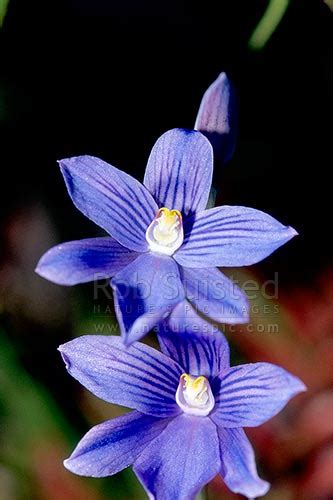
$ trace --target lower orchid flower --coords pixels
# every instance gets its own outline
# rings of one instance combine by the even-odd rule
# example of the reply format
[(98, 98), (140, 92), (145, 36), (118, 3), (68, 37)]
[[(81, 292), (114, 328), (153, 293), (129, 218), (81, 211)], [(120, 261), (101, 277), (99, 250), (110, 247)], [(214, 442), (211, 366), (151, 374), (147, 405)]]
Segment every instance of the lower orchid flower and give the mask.
[(68, 342), (59, 348), (70, 374), (97, 396), (108, 402), (126, 406), (134, 411), (95, 426), (83, 438), (64, 464), (72, 472), (83, 476), (102, 477), (112, 475), (131, 465), (150, 498), (158, 500), (191, 500), (211, 480), (219, 473), (231, 491), (253, 498), (266, 494), (270, 484), (258, 477), (253, 449), (242, 427), (258, 426), (279, 412), (293, 396), (305, 390), (304, 383), (283, 369), (270, 363), (256, 363), (230, 367), (228, 345), (223, 335), (213, 330), (195, 333), (189, 331), (173, 332), (166, 323), (159, 332), (161, 352), (137, 342), (126, 348), (118, 336), (84, 336)]

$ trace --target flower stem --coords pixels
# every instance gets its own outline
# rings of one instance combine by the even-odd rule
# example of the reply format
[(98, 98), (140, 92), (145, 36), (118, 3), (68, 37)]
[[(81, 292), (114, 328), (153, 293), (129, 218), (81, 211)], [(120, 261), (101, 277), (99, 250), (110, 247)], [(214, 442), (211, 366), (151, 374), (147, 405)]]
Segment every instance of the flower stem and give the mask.
[(262, 49), (266, 44), (274, 32), (281, 21), (288, 7), (290, 0), (270, 0), (266, 10), (263, 15), (257, 26), (251, 36), (248, 43), (248, 47), (252, 50), (258, 51)]

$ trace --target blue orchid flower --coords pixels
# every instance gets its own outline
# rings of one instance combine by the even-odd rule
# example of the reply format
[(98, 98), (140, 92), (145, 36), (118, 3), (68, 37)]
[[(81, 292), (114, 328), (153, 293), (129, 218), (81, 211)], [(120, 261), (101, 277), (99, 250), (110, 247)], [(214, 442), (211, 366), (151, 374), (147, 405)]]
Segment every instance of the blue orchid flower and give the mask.
[(223, 335), (196, 317), (196, 324), (202, 330), (195, 333), (189, 330), (175, 333), (167, 323), (161, 326), (159, 336), (161, 352), (141, 343), (135, 343), (126, 348), (118, 336), (84, 336), (68, 342), (59, 348), (70, 374), (94, 394), (105, 401), (129, 407), (134, 411), (95, 426), (84, 436), (68, 459), (64, 463), (66, 468), (79, 475), (97, 477), (113, 475), (130, 465), (150, 497), (159, 500), (188, 500), (194, 498), (203, 486), (220, 473), (231, 491), (253, 498), (263, 495), (269, 490), (269, 484), (258, 477), (253, 449), (243, 429), (260, 425), (279, 412), (293, 396), (305, 390), (304, 384), (297, 378), (278, 366), (267, 363), (256, 363), (230, 367), (228, 345)]
[(234, 324), (248, 322), (248, 304), (245, 294), (215, 267), (220, 266), (244, 266), (260, 261), (295, 235), (296, 231), (281, 224), (265, 213), (250, 208), (225, 206), (206, 209), (212, 182), (213, 164), (213, 146), (220, 159), (227, 161), (233, 151), (235, 140), (233, 124), (235, 120), (232, 89), (226, 76), (223, 72), (205, 93), (199, 111), (194, 130), (173, 129), (160, 137), (153, 148), (148, 161), (143, 185), (125, 173), (97, 158), (85, 155), (60, 161), (60, 166), (69, 193), (75, 205), (89, 218), (105, 230), (110, 236), (63, 243), (49, 250), (41, 259), (36, 269), (40, 275), (58, 284), (73, 285), (112, 276), (116, 312), (124, 341), (129, 344), (138, 340), (186, 298), (200, 311), (215, 321)]
[(97, 158), (84, 156), (61, 160), (60, 166), (69, 193), (75, 205), (89, 218), (108, 232), (110, 236), (64, 243), (49, 250), (41, 259), (36, 270), (40, 275), (59, 284), (72, 285), (93, 280), (97, 277), (111, 277), (117, 315), (124, 341), (129, 344), (139, 339), (167, 315), (179, 303), (187, 298), (203, 313), (218, 322), (239, 323), (248, 321), (248, 306), (245, 294), (215, 267), (220, 266), (242, 266), (256, 263), (297, 234), (295, 230), (280, 223), (270, 216), (258, 210), (236, 206), (224, 206), (206, 209), (212, 180), (213, 164), (212, 145), (200, 131), (175, 129), (164, 133), (156, 143), (149, 158), (143, 185), (127, 174)]

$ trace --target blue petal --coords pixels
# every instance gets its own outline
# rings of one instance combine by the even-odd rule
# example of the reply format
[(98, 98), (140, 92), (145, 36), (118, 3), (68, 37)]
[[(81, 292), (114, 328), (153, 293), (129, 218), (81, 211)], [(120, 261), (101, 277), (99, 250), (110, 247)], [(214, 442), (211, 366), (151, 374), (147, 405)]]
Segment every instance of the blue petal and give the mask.
[(145, 237), (147, 228), (154, 218), (158, 208), (150, 193), (135, 179), (118, 169), (97, 158), (90, 156), (82, 156), (60, 160), (60, 166), (69, 193), (75, 205), (85, 215), (104, 229), (122, 245), (134, 251), (142, 252), (147, 251), (148, 247)]
[(139, 257), (120, 272), (112, 280), (116, 312), (124, 342), (129, 344), (139, 339), (146, 334), (164, 318), (180, 302), (184, 299), (184, 290), (180, 278), (178, 266), (171, 257), (155, 255), (148, 253)]
[(197, 332), (202, 332), (214, 334), (218, 331), (217, 327), (211, 323), (207, 322), (204, 318), (200, 316), (197, 310), (186, 300), (185, 300), (176, 305), (176, 306), (171, 312), (169, 316), (165, 320), (163, 324), (163, 329), (166, 330), (170, 329), (173, 332), (184, 332), (188, 333)]
[(251, 208), (235, 206), (223, 206), (206, 210), (186, 220), (184, 224), (185, 239), (183, 244), (174, 256), (175, 260), (182, 265), (190, 267), (206, 267), (241, 266), (250, 265), (260, 261), (266, 257), (297, 234), (293, 228), (285, 226), (272, 217), (265, 213)]
[(199, 132), (180, 129), (174, 129), (167, 132), (160, 137), (152, 149), (147, 166), (144, 180), (144, 184), (154, 196), (159, 205), (178, 210), (184, 215), (205, 209), (209, 196), (212, 181), (213, 161), (213, 155), (212, 148), (208, 140)]
[(219, 472), (221, 466), (219, 444), (216, 427), (209, 418), (193, 417), (182, 415), (171, 421), (164, 431), (153, 441), (149, 444), (139, 457), (134, 464), (134, 470), (150, 497), (156, 500), (165, 500), (194, 499), (195, 495)]
[(194, 310), (190, 304), (184, 301), (176, 307), (167, 320), (160, 325), (159, 330), (159, 341), (162, 352), (176, 361), (183, 368), (184, 372), (196, 376), (202, 375), (210, 378), (214, 377), (224, 369), (229, 368), (229, 346), (223, 334), (214, 326), (202, 319)]
[(200, 131), (209, 139), (213, 146), (214, 152), (214, 156), (218, 158), (224, 163), (230, 159), (234, 151), (235, 147), (237, 131), (237, 109), (236, 100), (233, 88), (226, 74), (222, 72), (215, 81), (210, 86), (205, 93), (201, 102), (195, 125), (195, 129)]
[(182, 275), (186, 296), (190, 302), (194, 304), (196, 309), (216, 322), (234, 324), (247, 322), (249, 315), (249, 307), (247, 299), (244, 293), (230, 280), (216, 268), (196, 269), (182, 267)]
[(121, 245), (110, 237), (101, 237), (68, 242), (56, 246), (47, 251), (42, 257), (37, 265), (36, 272), (41, 276), (55, 283), (63, 285), (73, 285), (103, 278), (111, 277), (136, 258), (139, 254), (129, 250)]
[(175, 400), (175, 395), (182, 371), (177, 363), (151, 347), (138, 343), (126, 349), (120, 337), (110, 336), (84, 336), (73, 340), (59, 347), (69, 373), (94, 394), (105, 401), (125, 406), (153, 416), (165, 417), (175, 415), (180, 411)]
[(112, 475), (133, 464), (136, 459), (148, 444), (164, 430), (170, 419), (164, 419), (145, 415), (136, 411), (134, 411), (119, 417), (109, 420), (94, 427), (83, 437), (69, 458), (63, 462), (65, 467), (72, 472), (79, 475), (95, 477), (103, 477)]
[(222, 468), (221, 474), (227, 486), (232, 492), (241, 494), (249, 498), (256, 498), (265, 495), (268, 491), (270, 487), (269, 483), (259, 478), (257, 472), (254, 453), (253, 449), (243, 429), (226, 429), (218, 427), (218, 433), (220, 441)]
[(212, 415), (212, 419), (220, 426), (225, 427), (251, 427), (260, 425), (278, 413), (288, 402), (295, 395), (306, 390), (305, 386), (299, 379), (280, 367), (267, 363), (255, 363), (233, 367), (228, 371), (221, 374), (221, 383), (219, 393), (215, 395), (216, 409)]

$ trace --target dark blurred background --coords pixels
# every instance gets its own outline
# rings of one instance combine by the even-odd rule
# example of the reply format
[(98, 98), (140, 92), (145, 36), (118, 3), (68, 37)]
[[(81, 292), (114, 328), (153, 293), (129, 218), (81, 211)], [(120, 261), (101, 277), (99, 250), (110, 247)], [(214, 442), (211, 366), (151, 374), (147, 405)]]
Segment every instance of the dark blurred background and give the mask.
[[(281, 334), (270, 344), (271, 337), (253, 333), (245, 342), (235, 339), (235, 351), (241, 359), (273, 359), (303, 377), (321, 363), (325, 354), (328, 371), (320, 382), (308, 380), (316, 398), (323, 390), (331, 413), (324, 413), (323, 421), (333, 420), (332, 372), (333, 358), (332, 192), (331, 179), (332, 157), (332, 13), (324, 1), (292, 0), (272, 36), (260, 50), (252, 50), (248, 43), (267, 6), (267, 1), (176, 1), (52, 0), (44, 1), (10, 0), (0, 33), (0, 192), (0, 317), (2, 350), (0, 381), (0, 500), (27, 498), (46, 499), (141, 498), (145, 497), (130, 471), (104, 482), (78, 479), (63, 470), (61, 462), (77, 438), (91, 425), (116, 413), (85, 393), (67, 376), (55, 348), (75, 335), (87, 333), (96, 319), (92, 284), (65, 290), (34, 275), (35, 264), (42, 253), (57, 242), (98, 235), (99, 230), (76, 210), (67, 194), (56, 160), (85, 153), (98, 156), (142, 180), (149, 151), (160, 134), (173, 127), (192, 128), (203, 92), (222, 70), (228, 73), (239, 98), (239, 135), (235, 154), (227, 166), (216, 165), (217, 203), (248, 205), (265, 211), (298, 230), (300, 236), (248, 272), (260, 279), (270, 278), (278, 270)], [(267, 455), (267, 428), (255, 435), (264, 474), (274, 485), (270, 498), (333, 499), (333, 454), (333, 429), (295, 456), (295, 443), (285, 438), (285, 447), (275, 459)], [(308, 477), (316, 468), (316, 456), (324, 451), (330, 460), (317, 470), (328, 470), (325, 477), (312, 484)], [(206, 493), (208, 498), (232, 498), (218, 481)], [(309, 401), (296, 405), (291, 426)], [(274, 424), (275, 436), (281, 431), (279, 422)], [(310, 422), (319, 420), (317, 412)], [(304, 334), (311, 324), (314, 329)]]

